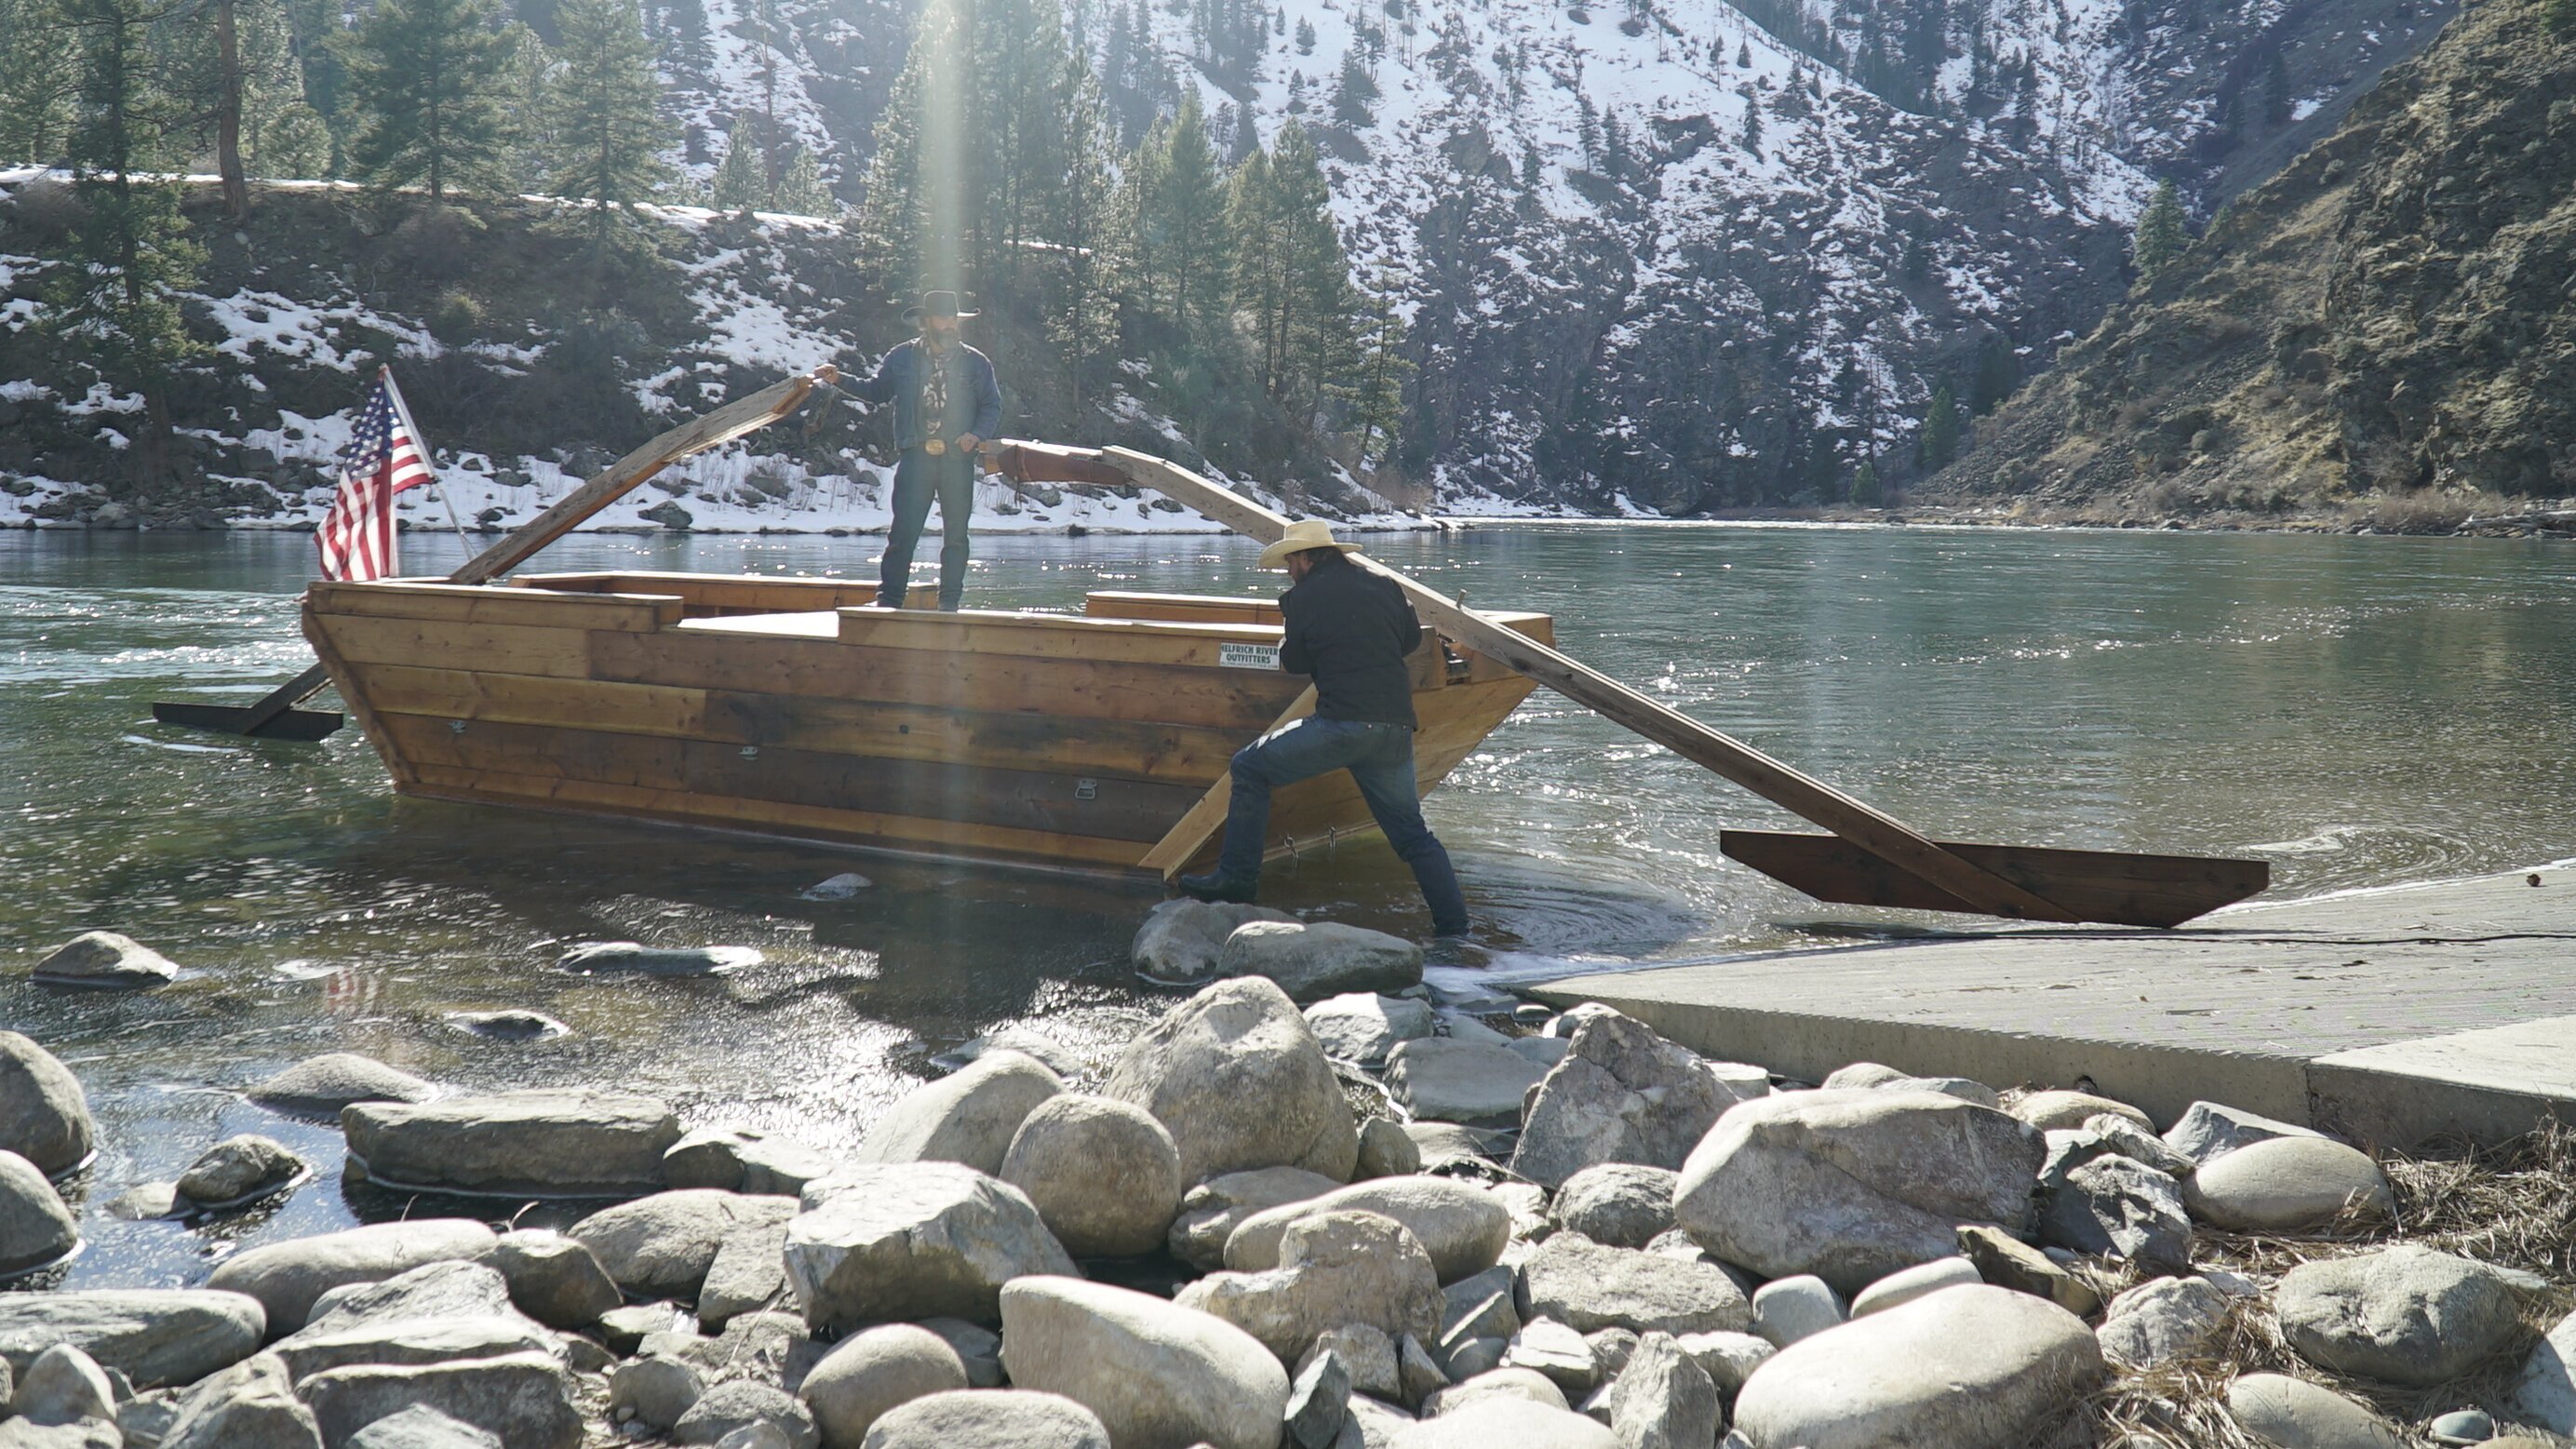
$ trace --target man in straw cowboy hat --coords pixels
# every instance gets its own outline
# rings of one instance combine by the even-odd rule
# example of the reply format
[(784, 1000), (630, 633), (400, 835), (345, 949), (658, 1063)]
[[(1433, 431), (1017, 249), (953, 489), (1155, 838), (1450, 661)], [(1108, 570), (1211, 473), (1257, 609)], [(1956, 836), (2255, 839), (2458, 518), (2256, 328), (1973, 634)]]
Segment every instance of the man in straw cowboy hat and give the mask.
[(953, 611), (961, 605), (970, 551), (969, 524), (977, 475), (976, 448), (999, 427), (1000, 399), (994, 366), (984, 354), (960, 340), (959, 321), (979, 314), (960, 310), (956, 292), (933, 289), (902, 317), (919, 328), (919, 335), (889, 350), (871, 377), (850, 387), (851, 394), (873, 403), (895, 402), (894, 431), (899, 457), (893, 479), (893, 517), (881, 565), (880, 606), (902, 608), (907, 598), (911, 563), (935, 496), (939, 504), (943, 528), (938, 607)]
[(1462, 935), (1469, 929), (1465, 903), (1449, 857), (1420, 811), (1413, 747), (1416, 720), (1406, 656), (1422, 646), (1423, 629), (1409, 600), (1394, 582), (1348, 561), (1357, 546), (1336, 541), (1324, 521), (1295, 522), (1259, 559), (1262, 569), (1286, 568), (1294, 584), (1279, 600), (1286, 621), (1280, 663), (1285, 671), (1310, 675), (1319, 697), (1314, 714), (1276, 729), (1231, 757), (1231, 801), (1218, 865), (1212, 874), (1180, 876), (1178, 887), (1201, 900), (1252, 902), (1256, 895), (1273, 789), (1347, 768), (1391, 847), (1411, 868), (1431, 912), (1435, 935)]

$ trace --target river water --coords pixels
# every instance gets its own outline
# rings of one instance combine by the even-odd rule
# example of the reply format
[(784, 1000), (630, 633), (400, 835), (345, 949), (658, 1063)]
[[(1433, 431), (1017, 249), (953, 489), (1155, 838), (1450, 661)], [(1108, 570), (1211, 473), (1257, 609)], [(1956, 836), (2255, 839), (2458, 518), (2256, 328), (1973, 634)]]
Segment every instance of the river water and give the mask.
[[(1023, 1021), (1102, 1054), (1157, 1009), (1127, 974), (1125, 945), (1153, 895), (1050, 877), (900, 862), (643, 827), (396, 799), (354, 728), (318, 746), (231, 741), (153, 724), (154, 698), (246, 701), (307, 664), (293, 603), (312, 556), (301, 535), (11, 534), (0, 546), (0, 1023), (43, 1041), (81, 1074), (102, 1124), (100, 1160), (79, 1184), (92, 1250), (44, 1282), (133, 1285), (194, 1283), (234, 1246), (442, 1204), (395, 1201), (339, 1183), (337, 1132), (251, 1108), (237, 1090), (308, 1054), (349, 1048), (461, 1087), (610, 1083), (668, 1096), (691, 1122), (744, 1121), (830, 1148), (958, 1041)], [(1551, 611), (1563, 648), (1938, 835), (2033, 844), (2269, 856), (2280, 896), (2376, 885), (2559, 859), (2576, 839), (2576, 559), (2538, 541), (1634, 524), (1509, 526), (1369, 540), (1381, 557), (1474, 604)], [(1719, 857), (1719, 829), (1796, 822), (1549, 694), (1536, 695), (1427, 804), (1491, 939), (1467, 960), (1507, 977), (1817, 941), (1873, 913), (1813, 904)], [(979, 539), (974, 604), (1075, 609), (1088, 588), (1245, 593), (1273, 587), (1232, 539)], [(170, 1178), (206, 1144), (243, 1130), (270, 1133), (313, 1155), (322, 1175), (279, 1208), (209, 1228), (110, 1220), (99, 1204), (128, 1185)], [(875, 539), (581, 537), (550, 550), (546, 566), (870, 576)], [(1273, 875), (1267, 900), (1310, 914), (1415, 932), (1421, 909), (1400, 866), (1373, 840)], [(181, 981), (146, 995), (78, 995), (27, 986), (26, 967), (88, 928), (122, 929), (182, 963)], [(583, 978), (553, 968), (563, 944), (593, 938), (759, 946), (769, 964), (719, 981)], [(458, 1030), (448, 1014), (504, 1006), (551, 1013), (569, 1035), (499, 1042)], [(463, 556), (454, 538), (412, 535), (406, 569), (442, 573)], [(856, 869), (873, 883), (845, 901), (804, 898), (816, 881)]]

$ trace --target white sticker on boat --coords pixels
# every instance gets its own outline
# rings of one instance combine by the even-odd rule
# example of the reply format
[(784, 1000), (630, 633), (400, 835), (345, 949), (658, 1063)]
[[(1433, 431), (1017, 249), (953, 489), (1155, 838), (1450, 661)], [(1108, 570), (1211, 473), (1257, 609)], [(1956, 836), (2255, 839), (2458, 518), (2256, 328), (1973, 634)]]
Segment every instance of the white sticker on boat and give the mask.
[(1221, 643), (1220, 648), (1220, 664), (1226, 667), (1278, 669), (1280, 660), (1280, 647), (1275, 645), (1240, 643)]

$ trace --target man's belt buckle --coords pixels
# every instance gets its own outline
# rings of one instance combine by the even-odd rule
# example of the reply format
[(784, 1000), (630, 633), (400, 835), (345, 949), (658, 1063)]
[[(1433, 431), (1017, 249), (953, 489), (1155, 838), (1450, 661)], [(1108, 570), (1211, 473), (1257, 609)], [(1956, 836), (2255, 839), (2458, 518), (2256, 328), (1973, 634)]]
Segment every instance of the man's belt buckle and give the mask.
[(923, 450), (927, 455), (936, 456), (943, 455), (947, 449), (947, 445), (943, 440), (936, 438), (929, 438), (922, 444)]

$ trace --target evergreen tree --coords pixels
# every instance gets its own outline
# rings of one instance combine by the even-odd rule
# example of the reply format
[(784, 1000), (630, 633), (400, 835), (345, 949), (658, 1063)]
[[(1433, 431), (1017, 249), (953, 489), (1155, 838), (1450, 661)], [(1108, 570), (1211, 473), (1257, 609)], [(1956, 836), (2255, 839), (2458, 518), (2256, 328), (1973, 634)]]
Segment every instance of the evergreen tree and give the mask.
[(1103, 96), (1083, 54), (1076, 52), (1067, 56), (1061, 90), (1067, 105), (1063, 140), (1065, 180), (1057, 240), (1066, 267), (1061, 299), (1051, 319), (1056, 337), (1068, 360), (1074, 414), (1081, 417), (1087, 379), (1095, 357), (1115, 346), (1117, 335), (1114, 283), (1118, 261), (1113, 182), (1115, 162), (1112, 126)]
[(678, 139), (672, 127), (655, 113), (659, 84), (653, 69), (653, 44), (644, 36), (638, 0), (563, 0), (556, 11), (561, 63), (552, 98), (559, 120), (552, 177), (554, 194), (589, 201), (589, 228), (595, 245), (605, 245), (622, 217), (631, 223), (634, 208), (672, 175), (658, 153)]
[(2295, 99), (2282, 45), (2275, 43), (2268, 51), (2264, 79), (2264, 108), (2266, 122), (2277, 126), (2291, 119)]
[(1763, 154), (1763, 125), (1760, 104), (1749, 97), (1740, 138), (1741, 145), (1750, 153), (1758, 157)]
[(1749, 49), (1749, 39), (1739, 44), (1735, 63), (1740, 68), (1750, 68), (1752, 62)]
[(831, 218), (839, 216), (840, 204), (822, 178), (818, 157), (800, 142), (790, 142), (772, 198), (771, 209), (788, 214)]
[(1938, 471), (1956, 458), (1960, 441), (1960, 422), (1957, 405), (1949, 385), (1945, 382), (1935, 388), (1925, 419), (1920, 442), (1921, 461), (1926, 472)]
[(1883, 495), (1877, 471), (1872, 461), (1864, 459), (1860, 464), (1854, 476), (1851, 488), (1851, 502), (1857, 506), (1875, 508), (1881, 505)]
[(365, 22), (339, 42), (346, 102), (357, 123), (349, 157), (359, 175), (382, 189), (423, 186), (435, 202), (450, 192), (508, 185), (508, 149), (504, 129), (502, 84), (509, 60), (509, 42), (499, 28), (499, 0), (380, 0)]
[(766, 166), (752, 132), (749, 117), (736, 115), (725, 155), (712, 182), (711, 203), (715, 209), (730, 212), (764, 209), (768, 203)]
[(1295, 40), (1297, 51), (1300, 55), (1312, 55), (1318, 38), (1310, 20), (1301, 17), (1296, 27)]
[(2544, 21), (2550, 33), (2561, 38), (2576, 37), (2576, 0), (2544, 0)]
[(1405, 325), (1398, 309), (1394, 279), (1382, 276), (1370, 296), (1361, 335), (1356, 339), (1361, 361), (1347, 392), (1352, 424), (1357, 433), (1356, 456), (1364, 466), (1382, 463), (1395, 446), (1404, 410), (1403, 389), (1415, 369), (1404, 353)]
[(323, 117), (311, 106), (298, 100), (283, 107), (262, 129), (252, 165), (257, 176), (276, 179), (328, 179), (334, 175), (335, 142)]
[(562, 148), (562, 116), (557, 105), (558, 63), (541, 35), (525, 22), (512, 22), (502, 32), (509, 49), (501, 90), (501, 137), (504, 154), (503, 170), (511, 187), (531, 190), (541, 188), (553, 174)]
[(1970, 404), (1972, 415), (1986, 416), (2008, 398), (2019, 382), (2018, 368), (2011, 346), (2001, 337), (1989, 336), (1980, 350), (1978, 365), (1971, 387)]
[(64, 158), (72, 116), (70, 101), (74, 83), (73, 50), (60, 42), (59, 19), (53, 12), (51, 0), (0, 0), (0, 164), (24, 162), (54, 163)]
[(1149, 136), (1140, 168), (1151, 180), (1152, 192), (1133, 191), (1125, 211), (1137, 256), (1151, 259), (1145, 270), (1154, 279), (1140, 299), (1144, 306), (1195, 339), (1212, 336), (1223, 309), (1233, 266), (1227, 226), (1225, 190), (1194, 93), (1185, 96), (1179, 112)]
[(1355, 51), (1345, 52), (1333, 106), (1333, 117), (1339, 124), (1355, 129), (1373, 124), (1372, 106), (1381, 93)]
[(2162, 271), (2181, 255), (2188, 242), (2177, 186), (2171, 178), (2159, 182), (2152, 200), (2138, 222), (2133, 242), (2133, 262), (2141, 282), (2151, 285)]

